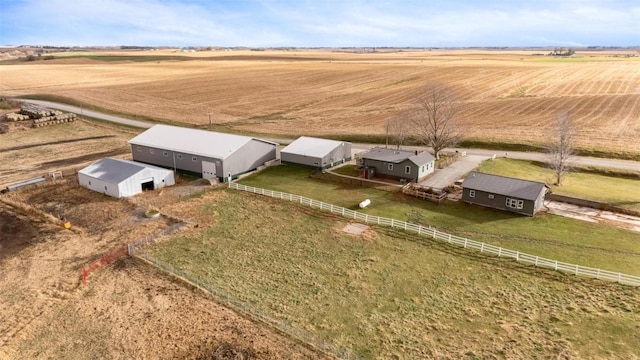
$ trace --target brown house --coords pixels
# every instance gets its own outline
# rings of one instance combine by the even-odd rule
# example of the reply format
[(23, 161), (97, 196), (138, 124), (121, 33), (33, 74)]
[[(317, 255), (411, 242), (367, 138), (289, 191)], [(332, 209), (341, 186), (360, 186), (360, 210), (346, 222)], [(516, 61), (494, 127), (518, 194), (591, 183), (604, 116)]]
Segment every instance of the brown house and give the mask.
[(473, 171), (467, 177), (462, 184), (463, 192), (462, 200), (465, 202), (484, 206), (501, 210), (509, 211), (525, 215), (532, 216), (543, 206), (544, 197), (548, 190), (548, 186), (544, 183), (508, 177), (477, 172)]

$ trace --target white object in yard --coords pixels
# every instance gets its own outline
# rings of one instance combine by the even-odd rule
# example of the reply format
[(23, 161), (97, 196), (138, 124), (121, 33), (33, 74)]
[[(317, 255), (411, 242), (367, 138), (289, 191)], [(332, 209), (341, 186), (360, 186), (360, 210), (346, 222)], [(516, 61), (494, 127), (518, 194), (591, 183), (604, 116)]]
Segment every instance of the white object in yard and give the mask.
[(365, 199), (364, 201), (360, 202), (359, 206), (360, 208), (364, 208), (368, 206), (371, 202), (369, 199)]

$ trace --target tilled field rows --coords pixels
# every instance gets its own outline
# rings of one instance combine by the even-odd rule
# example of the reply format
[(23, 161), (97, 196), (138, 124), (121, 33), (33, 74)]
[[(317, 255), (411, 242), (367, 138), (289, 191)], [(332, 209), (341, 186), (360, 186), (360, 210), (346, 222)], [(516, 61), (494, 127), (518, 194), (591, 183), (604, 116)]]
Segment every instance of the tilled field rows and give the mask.
[(586, 62), (587, 54), (580, 61), (546, 62), (539, 55), (506, 53), (435, 55), (424, 53), (356, 55), (327, 52), (315, 58), (310, 55), (296, 59), (297, 53), (273, 53), (261, 57), (245, 56), (187, 61), (134, 63), (119, 62), (107, 64), (83, 59), (76, 65), (66, 59), (64, 63), (4, 66), (0, 68), (3, 78), (1, 91), (10, 94), (49, 93), (71, 97), (97, 106), (122, 112), (195, 124), (207, 124), (211, 111), (215, 123), (222, 123), (242, 130), (277, 134), (312, 135), (383, 134), (385, 120), (399, 116), (414, 105), (425, 84), (432, 82), (447, 84), (463, 107), (460, 119), (468, 137), (509, 142), (540, 142), (546, 137), (559, 112), (568, 111), (578, 127), (579, 145), (640, 153), (640, 142), (631, 141), (640, 137), (640, 66), (635, 58), (619, 62), (602, 58)]

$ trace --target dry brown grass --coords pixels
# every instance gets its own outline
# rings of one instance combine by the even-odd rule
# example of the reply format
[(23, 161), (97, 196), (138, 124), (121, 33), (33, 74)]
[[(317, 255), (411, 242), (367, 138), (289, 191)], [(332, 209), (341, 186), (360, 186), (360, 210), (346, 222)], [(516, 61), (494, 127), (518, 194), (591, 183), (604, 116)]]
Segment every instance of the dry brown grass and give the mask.
[[(179, 53), (194, 58), (190, 61), (106, 62), (85, 59), (63, 59), (43, 63), (0, 66), (0, 92), (9, 95), (42, 93), (66, 96), (101, 107), (121, 112), (196, 124), (208, 123), (208, 112), (214, 112), (214, 121), (239, 130), (276, 134), (311, 135), (384, 134), (384, 120), (410, 107), (421, 86), (432, 81), (449, 84), (465, 106), (461, 116), (469, 138), (508, 142), (539, 142), (545, 139), (558, 112), (568, 109), (579, 128), (579, 146), (640, 153), (640, 85), (640, 58), (613, 57), (610, 53), (592, 52), (578, 53), (574, 59), (557, 59), (535, 55), (526, 51), (507, 51), (395, 52), (366, 54), (312, 51), (278, 52), (231, 51), (225, 52)], [(139, 52), (126, 55), (157, 56), (163, 53)]]
[[(100, 358), (117, 359), (145, 358), (150, 359), (210, 359), (219, 348), (250, 354), (252, 359), (296, 358), (315, 359), (325, 358), (269, 328), (251, 321), (216, 303), (203, 293), (157, 271), (149, 265), (127, 258), (92, 273), (87, 287), (81, 285), (81, 269), (103, 254), (145, 235), (156, 233), (171, 224), (171, 218), (147, 219), (142, 215), (145, 211), (125, 200), (118, 200), (81, 188), (72, 182), (60, 181), (35, 188), (0, 196), (0, 315), (0, 359), (32, 359), (41, 358), (74, 359)], [(54, 216), (64, 216), (72, 222), (74, 231), (65, 230), (50, 218)], [(186, 208), (185, 204), (173, 204), (174, 211)]]
[(130, 156), (130, 148), (126, 141), (136, 134), (109, 126), (103, 126), (81, 121), (33, 129), (29, 128), (15, 129), (5, 134), (0, 135), (0, 189), (12, 183), (43, 175), (47, 175), (49, 171), (64, 170), (71, 172), (107, 156), (124, 158)]

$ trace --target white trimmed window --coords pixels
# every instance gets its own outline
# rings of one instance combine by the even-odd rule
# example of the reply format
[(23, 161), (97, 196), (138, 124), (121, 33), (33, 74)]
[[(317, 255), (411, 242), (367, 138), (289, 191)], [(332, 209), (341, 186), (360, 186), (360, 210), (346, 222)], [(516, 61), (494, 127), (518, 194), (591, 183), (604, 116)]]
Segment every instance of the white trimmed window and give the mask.
[(167, 151), (163, 151), (163, 155), (164, 157), (168, 157), (168, 155), (169, 155)]
[(149, 149), (149, 153), (152, 154), (154, 154), (154, 149)]
[(494, 199), (495, 195), (494, 197), (494, 194), (489, 194), (488, 197), (490, 199)]
[(178, 159), (182, 159), (182, 154), (178, 154), (176, 155)]
[(196, 156), (192, 156), (192, 161), (195, 161), (193, 162), (197, 161), (197, 157)]
[(475, 196), (475, 190), (469, 190), (469, 197), (474, 198)]
[(390, 163), (388, 165), (388, 170), (391, 170), (389, 171), (393, 170), (393, 165), (394, 164)]
[(524, 201), (519, 199), (507, 198), (506, 199), (506, 204), (505, 204), (508, 208), (517, 209), (523, 209)]
[(405, 174), (410, 174), (411, 172), (411, 167), (409, 166), (405, 166)]

